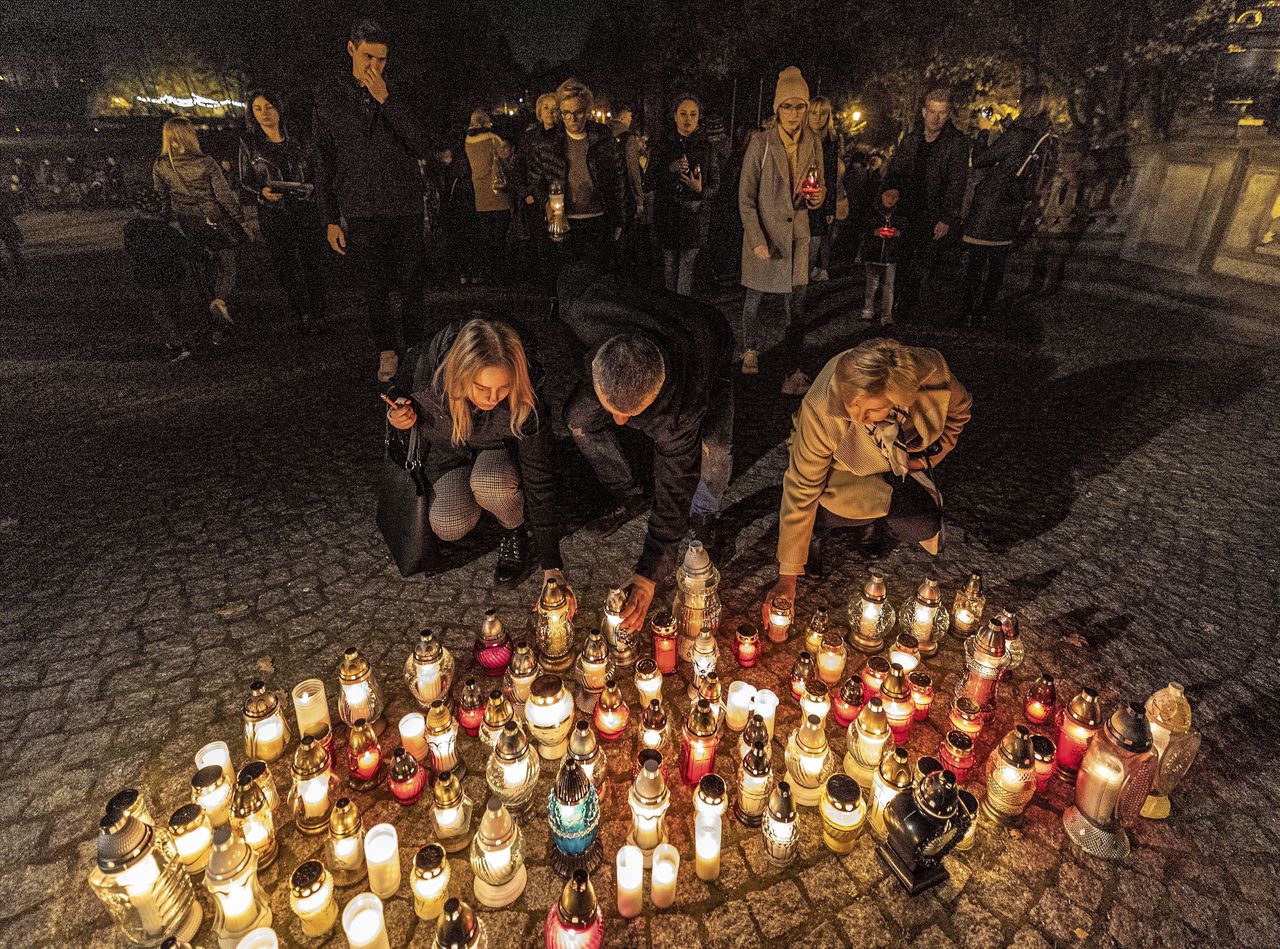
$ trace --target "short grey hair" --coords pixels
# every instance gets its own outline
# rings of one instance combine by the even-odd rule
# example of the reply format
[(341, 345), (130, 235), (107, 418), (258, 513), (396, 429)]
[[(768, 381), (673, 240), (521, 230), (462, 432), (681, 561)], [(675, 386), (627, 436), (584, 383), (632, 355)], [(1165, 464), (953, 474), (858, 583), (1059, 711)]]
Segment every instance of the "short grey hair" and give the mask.
[(612, 408), (623, 414), (634, 414), (642, 409), (646, 402), (655, 397), (665, 378), (665, 364), (661, 351), (652, 341), (633, 335), (618, 335), (607, 340), (598, 350), (592, 361), (592, 376), (595, 387)]

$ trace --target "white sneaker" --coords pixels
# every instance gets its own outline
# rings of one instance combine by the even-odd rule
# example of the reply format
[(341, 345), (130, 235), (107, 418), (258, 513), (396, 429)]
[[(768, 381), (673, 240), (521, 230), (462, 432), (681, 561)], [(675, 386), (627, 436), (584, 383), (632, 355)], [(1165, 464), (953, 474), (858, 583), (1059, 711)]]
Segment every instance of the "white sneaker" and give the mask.
[(811, 282), (825, 282), (829, 280), (829, 275), (827, 270), (819, 268), (815, 268), (811, 271), (810, 278)]
[(741, 373), (745, 375), (753, 375), (758, 374), (758, 352), (752, 348), (744, 351), (741, 370)]
[(380, 352), (377, 376), (378, 381), (382, 383), (390, 382), (394, 377), (398, 368), (398, 356), (394, 350), (385, 350)]
[(228, 306), (225, 301), (220, 298), (216, 298), (209, 304), (209, 311), (211, 315), (228, 325), (234, 325), (234, 322), (230, 314)]

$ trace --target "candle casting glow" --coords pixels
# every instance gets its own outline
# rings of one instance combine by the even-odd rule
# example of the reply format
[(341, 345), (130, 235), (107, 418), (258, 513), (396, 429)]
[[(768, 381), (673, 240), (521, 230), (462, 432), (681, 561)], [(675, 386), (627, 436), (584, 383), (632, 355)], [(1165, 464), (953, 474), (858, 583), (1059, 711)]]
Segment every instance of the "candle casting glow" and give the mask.
[(696, 815), (694, 832), (696, 867), (696, 873), (699, 879), (709, 882), (718, 879), (720, 874), (721, 839), (722, 831), (722, 818), (720, 814), (712, 812), (704, 812)]
[(1056, 771), (1056, 746), (1049, 738), (1039, 735), (1032, 735), (1031, 740), (1036, 780), (1036, 793), (1044, 793)]
[(598, 838), (600, 817), (598, 795), (578, 763), (570, 758), (563, 762), (548, 800), (548, 814), (553, 845), (551, 855), (552, 868), (562, 877), (568, 878), (576, 868), (592, 871), (598, 867), (601, 859), (601, 846)]
[(770, 741), (773, 739), (775, 727), (776, 712), (779, 702), (778, 696), (768, 688), (757, 691), (752, 703), (752, 712), (761, 716)]
[(191, 801), (200, 806), (208, 816), (211, 823), (215, 828), (228, 822), (230, 818), (232, 791), (232, 786), (221, 767), (215, 763), (200, 768), (191, 779)]
[[(695, 639), (704, 627), (713, 638), (718, 632), (721, 619), (721, 604), (718, 592), (720, 576), (703, 544), (696, 539), (687, 546), (683, 560), (676, 572), (676, 590), (672, 610), (680, 638), (678, 649), (679, 660), (690, 661)], [(659, 668), (666, 674), (675, 671), (674, 664), (669, 668), (659, 659)], [(657, 658), (658, 643), (655, 637), (655, 658)]]
[(953, 606), (954, 621), (958, 631), (967, 634), (973, 631), (982, 616), (987, 597), (984, 590), (982, 573), (973, 572), (963, 588), (957, 591)]
[(509, 722), (505, 727), (486, 766), (486, 783), (492, 794), (514, 814), (523, 814), (532, 802), (540, 770), (539, 757), (532, 753), (525, 732), (517, 723)]
[(374, 894), (382, 898), (388, 898), (395, 895), (399, 888), (401, 880), (400, 858), (396, 828), (387, 822), (371, 827), (364, 838), (364, 853), (368, 871), (370, 888)]
[(793, 861), (798, 848), (798, 819), (792, 796), (790, 784), (785, 780), (779, 782), (771, 793), (762, 824), (765, 851), (768, 858), (775, 866), (785, 867)]
[(224, 825), (215, 830), (211, 859), (205, 875), (205, 886), (214, 898), (215, 908), (214, 934), (224, 949), (235, 946), (239, 939), (255, 928), (272, 925), (272, 914), (268, 900), (259, 883), (257, 873), (258, 864), (257, 857), (250, 846), (228, 826)]
[(975, 760), (974, 744), (972, 738), (963, 732), (956, 730), (947, 731), (939, 746), (938, 757), (945, 768), (952, 771), (958, 784), (964, 783)]
[(485, 614), (473, 648), (473, 659), (485, 674), (491, 677), (498, 677), (504, 674), (512, 656), (512, 643), (494, 609), (488, 609)]
[(1040, 676), (1029, 686), (1024, 703), (1024, 714), (1028, 722), (1033, 725), (1043, 725), (1053, 714), (1056, 703), (1056, 686), (1052, 675), (1047, 673)]
[(465, 770), (462, 762), (457, 753), (457, 744), (459, 728), (458, 724), (442, 700), (435, 700), (429, 707), (426, 718), (426, 741), (429, 748), (432, 768), (435, 772), (450, 771), (461, 772)]
[(847, 660), (847, 649), (843, 640), (838, 633), (829, 630), (824, 636), (817, 652), (817, 673), (822, 682), (833, 688), (838, 684), (843, 676)]
[(848, 616), (850, 624), (849, 643), (864, 653), (876, 653), (882, 650), (887, 633), (897, 621), (896, 611), (887, 601), (887, 586), (883, 575), (873, 571), (863, 588), (859, 597), (850, 600), (848, 607)]
[(545, 933), (547, 949), (599, 949), (603, 937), (604, 923), (588, 873), (578, 868), (565, 884), (559, 899), (550, 909), (546, 920)]
[(203, 872), (210, 859), (213, 829), (203, 809), (198, 804), (188, 803), (175, 810), (168, 820), (168, 831), (174, 842), (181, 862), (188, 872), (193, 875)]
[(843, 764), (845, 773), (852, 778), (863, 788), (869, 790), (873, 783), (873, 777), (880, 764), (886, 744), (891, 736), (891, 732), (881, 699), (877, 696), (871, 699), (848, 728), (847, 737), (847, 749)]
[(768, 634), (770, 641), (777, 643), (785, 643), (788, 639), (794, 615), (794, 610), (791, 599), (782, 595), (773, 598), (769, 615), (769, 623)]
[(290, 878), (290, 907), (299, 919), (303, 933), (307, 937), (317, 937), (329, 935), (337, 920), (338, 910), (334, 895), (335, 888), (332, 877), (319, 860), (309, 860), (297, 866)]
[(292, 691), (296, 721), (300, 738), (319, 735), (324, 729), (331, 726), (327, 696), (324, 682), (319, 679), (309, 679), (297, 684)]
[(213, 765), (217, 765), (225, 777), (229, 789), (234, 785), (236, 773), (232, 765), (229, 748), (226, 742), (220, 741), (214, 741), (206, 744), (198, 751), (195, 757), (195, 762), (197, 770)]
[(899, 612), (901, 630), (915, 637), (921, 657), (930, 657), (937, 652), (939, 642), (945, 635), (950, 623), (950, 612), (942, 605), (940, 588), (937, 579), (926, 577), (921, 583), (913, 596), (906, 601)]
[(553, 577), (545, 580), (537, 605), (538, 620), (535, 632), (535, 640), (538, 662), (542, 669), (551, 673), (566, 673), (574, 664), (573, 644), (574, 632), (570, 614), (570, 602), (560, 582)]
[(404, 715), (399, 721), (398, 726), (402, 747), (417, 761), (421, 763), (429, 758), (430, 750), (426, 740), (426, 726), (424, 714), (417, 712)]
[(371, 666), (356, 647), (350, 647), (345, 652), (339, 668), (339, 715), (346, 724), (353, 725), (360, 719), (366, 720), (372, 727), (375, 733), (379, 735), (385, 723), (382, 693)]
[(872, 834), (878, 841), (883, 842), (886, 836), (885, 811), (898, 794), (911, 787), (913, 778), (906, 749), (899, 747), (891, 751), (882, 758), (880, 765), (873, 776), (871, 792), (871, 806), (868, 819)]
[(611, 678), (605, 681), (605, 687), (596, 703), (593, 718), (595, 727), (601, 739), (608, 741), (615, 741), (623, 734), (629, 721), (630, 711), (615, 680)]
[(442, 915), (444, 904), (447, 898), (450, 880), (450, 867), (443, 848), (437, 844), (428, 844), (419, 849), (415, 856), (411, 876), (411, 887), (414, 897), (415, 914), (421, 919), (427, 921), (436, 920)]
[(680, 752), (680, 770), (682, 779), (687, 786), (694, 786), (705, 775), (713, 772), (719, 739), (718, 722), (707, 700), (699, 699), (692, 709), (684, 728)]
[(985, 819), (1006, 826), (1016, 826), (1021, 823), (1024, 811), (1035, 793), (1036, 781), (1030, 731), (1018, 724), (990, 754), (986, 767), (987, 775), (987, 788), (979, 811)]
[(738, 732), (744, 728), (751, 711), (753, 701), (757, 693), (756, 687), (747, 682), (741, 680), (731, 683), (728, 688), (725, 704), (725, 723), (730, 730)]
[(773, 772), (763, 742), (755, 742), (743, 758), (738, 771), (738, 792), (734, 802), (734, 815), (744, 826), (753, 827), (760, 826), (773, 784)]
[(635, 664), (634, 683), (639, 694), (642, 707), (647, 707), (652, 700), (661, 700), (663, 680), (663, 675), (654, 660), (649, 658), (642, 658)]
[(1074, 782), (1087, 748), (1103, 722), (1101, 708), (1096, 691), (1084, 687), (1058, 715), (1057, 754), (1058, 776), (1065, 781)]
[(515, 720), (515, 711), (513, 706), (502, 690), (494, 689), (489, 693), (479, 731), (479, 735), (481, 742), (490, 748), (494, 746), (503, 728), (507, 723)]
[(277, 837), (273, 815), (262, 792), (251, 774), (241, 770), (233, 797), (230, 825), (254, 851), (260, 868), (266, 868), (274, 859), (278, 850)]
[(457, 719), (461, 729), (471, 736), (477, 736), (484, 719), (486, 705), (485, 700), (474, 678), (468, 678), (464, 683), (459, 698)]
[(857, 839), (865, 828), (866, 810), (859, 785), (845, 774), (834, 774), (827, 778), (823, 788), (819, 808), (823, 823), (823, 839), (826, 846), (835, 853), (850, 853)]
[(513, 817), (498, 798), (490, 798), (471, 846), (470, 861), (474, 876), (473, 886), (476, 899), (485, 907), (500, 908), (510, 905), (523, 893), (527, 882), (527, 873), (524, 862), (521, 832)]
[(412, 755), (401, 747), (393, 753), (388, 783), (393, 796), (403, 806), (409, 806), (417, 803), (421, 800), (428, 778), (425, 771)]
[(580, 710), (589, 713), (593, 710), (606, 682), (613, 674), (612, 665), (609, 659), (608, 643), (600, 632), (594, 630), (589, 633), (577, 658), (575, 666), (575, 675), (577, 683), (577, 705)]
[(643, 866), (647, 867), (651, 865), (655, 849), (667, 840), (665, 816), (670, 806), (670, 794), (660, 769), (660, 762), (650, 759), (645, 763), (629, 791), (628, 800), (632, 815), (632, 824), (626, 842), (640, 851)]
[(343, 929), (351, 949), (391, 949), (385, 922), (382, 900), (375, 893), (361, 893), (354, 897), (343, 910), (342, 919)]
[(644, 860), (639, 848), (632, 845), (625, 845), (618, 850), (616, 858), (615, 884), (618, 914), (624, 918), (632, 918), (639, 915), (643, 908), (643, 896)]
[(433, 788), (434, 807), (432, 811), (432, 823), (437, 839), (447, 852), (452, 853), (466, 848), (470, 842), (470, 822), (473, 810), (472, 801), (464, 794), (459, 779), (451, 772), (444, 772), (438, 776)]
[(372, 726), (365, 719), (357, 719), (352, 728), (347, 749), (348, 782), (355, 790), (368, 791), (378, 786), (386, 776), (382, 764), (382, 749)]
[(338, 799), (329, 816), (328, 832), (325, 845), (325, 860), (335, 879), (336, 885), (343, 886), (355, 883), (366, 875), (363, 847), (364, 833), (363, 823), (356, 805), (349, 799), (344, 797)]
[(749, 668), (754, 667), (759, 658), (761, 650), (760, 633), (758, 627), (752, 623), (742, 623), (737, 628), (735, 636), (735, 656), (740, 667)]
[(676, 618), (670, 613), (661, 612), (654, 615), (650, 621), (650, 630), (654, 653), (654, 661), (659, 672), (668, 675), (676, 671), (678, 652), (678, 632)]
[(260, 759), (267, 762), (274, 761), (282, 755), (290, 737), (281, 699), (277, 693), (270, 692), (262, 681), (255, 681), (251, 684), (249, 696), (244, 703), (242, 712), (244, 745), (246, 757), (250, 759)]
[(558, 760), (566, 754), (574, 707), (572, 698), (564, 688), (561, 678), (557, 675), (543, 674), (534, 681), (526, 705), (526, 718), (531, 738), (536, 744), (539, 755), (545, 760)]
[(845, 729), (855, 720), (861, 709), (862, 686), (859, 678), (855, 676), (848, 679), (832, 696), (832, 716), (837, 725)]
[(523, 718), (525, 705), (532, 683), (540, 673), (533, 651), (527, 642), (521, 641), (516, 643), (512, 658), (506, 672), (504, 688), (519, 717)]
[(929, 674), (920, 670), (915, 670), (908, 675), (908, 680), (911, 690), (912, 702), (915, 710), (914, 717), (916, 721), (926, 720), (934, 699), (933, 679)]
[(653, 857), (651, 877), (651, 898), (655, 909), (666, 909), (674, 904), (676, 893), (676, 885), (680, 861), (679, 853), (674, 846), (664, 842), (656, 848)]
[(799, 806), (817, 806), (826, 780), (834, 770), (834, 760), (829, 747), (821, 719), (815, 715), (809, 715), (804, 723), (788, 739), (785, 756), (787, 780), (791, 787), (794, 801)]

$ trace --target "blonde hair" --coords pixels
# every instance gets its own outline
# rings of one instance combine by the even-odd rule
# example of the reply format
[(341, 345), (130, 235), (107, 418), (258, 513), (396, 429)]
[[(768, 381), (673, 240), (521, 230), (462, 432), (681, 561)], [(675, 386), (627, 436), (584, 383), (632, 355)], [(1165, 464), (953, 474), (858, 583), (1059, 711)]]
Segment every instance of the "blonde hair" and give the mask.
[(563, 103), (567, 100), (573, 98), (583, 99), (589, 112), (594, 109), (594, 98), (590, 89), (584, 84), (572, 77), (559, 84), (555, 92), (557, 107), (563, 109)]
[(543, 106), (548, 103), (558, 106), (556, 93), (551, 92), (540, 94), (536, 102), (535, 109), (535, 115), (540, 116)]
[(471, 128), (477, 128), (492, 129), (493, 123), (489, 114), (483, 109), (477, 108), (471, 114), (469, 122)]
[(454, 445), (464, 444), (472, 433), (470, 390), (479, 372), (486, 368), (496, 367), (507, 371), (511, 378), (511, 388), (507, 398), (510, 414), (510, 432), (517, 438), (523, 437), (524, 424), (536, 412), (534, 392), (524, 347), (520, 337), (509, 325), (495, 320), (475, 318), (465, 324), (434, 374), (433, 385), (447, 398), (452, 422), (452, 441)]
[(828, 98), (819, 95), (810, 101), (809, 116), (813, 115), (820, 111), (826, 114), (826, 122), (818, 133), (819, 137), (824, 140), (834, 139), (836, 134), (833, 116), (832, 104)]
[(162, 130), (162, 156), (169, 158), (185, 155), (199, 155), (203, 154), (194, 125), (187, 118), (175, 117), (165, 121)]
[(887, 396), (896, 406), (907, 407), (913, 402), (921, 384), (933, 368), (917, 357), (917, 351), (895, 340), (882, 338), (866, 341), (838, 356), (832, 387), (832, 408), (849, 409), (858, 398), (865, 396)]

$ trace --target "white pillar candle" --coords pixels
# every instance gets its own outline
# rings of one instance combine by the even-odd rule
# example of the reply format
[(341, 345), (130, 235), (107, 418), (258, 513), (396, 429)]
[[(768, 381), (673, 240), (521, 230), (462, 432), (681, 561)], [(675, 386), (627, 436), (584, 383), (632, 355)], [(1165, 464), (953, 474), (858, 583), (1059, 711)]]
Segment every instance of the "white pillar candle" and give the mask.
[(195, 762), (197, 770), (210, 765), (218, 765), (222, 770), (230, 787), (234, 787), (237, 778), (232, 767), (229, 747), (225, 741), (214, 741), (206, 744), (196, 753)]
[(819, 652), (817, 659), (817, 667), (820, 680), (832, 687), (839, 682), (845, 669), (847, 658), (843, 651), (830, 651), (824, 650)]
[(695, 817), (695, 842), (696, 872), (699, 879), (710, 882), (718, 879), (720, 872), (722, 821), (720, 813), (705, 811)]
[(219, 903), (222, 909), (224, 918), (222, 932), (231, 933), (243, 931), (257, 920), (260, 909), (251, 887), (247, 885), (240, 885), (231, 888), (218, 896)]
[[(641, 708), (646, 708), (651, 700), (656, 699), (661, 700), (663, 677), (662, 673), (656, 669), (656, 665), (654, 665), (651, 673), (646, 674), (638, 668), (634, 679), (636, 687), (641, 699)], [(645, 669), (650, 667), (646, 664)]]
[(326, 726), (331, 726), (326, 689), (323, 681), (319, 679), (308, 679), (296, 685), (292, 691), (296, 719), (299, 731), (299, 738), (321, 734)]
[(430, 749), (425, 737), (425, 718), (420, 712), (413, 712), (403, 716), (400, 720), (398, 726), (402, 745), (419, 763), (423, 762), (430, 753)]
[(270, 926), (256, 928), (241, 938), (236, 945), (236, 949), (279, 949), (279, 940), (274, 930)]
[(666, 909), (674, 904), (680, 859), (677, 849), (669, 843), (663, 843), (656, 848), (653, 856), (651, 876), (651, 899), (655, 908)]
[(757, 690), (754, 686), (747, 682), (739, 680), (732, 683), (727, 690), (725, 705), (725, 722), (730, 730), (738, 732), (744, 728), (752, 711), (752, 703), (757, 694)]
[(625, 845), (619, 849), (616, 859), (616, 877), (617, 905), (619, 914), (625, 918), (633, 918), (641, 913), (643, 906), (643, 881), (644, 867), (643, 854), (637, 846)]
[(765, 689), (757, 692), (753, 699), (751, 713), (760, 714), (764, 721), (765, 727), (770, 739), (774, 737), (776, 710), (779, 703), (778, 696), (771, 690)]
[(343, 928), (351, 949), (391, 949), (385, 925), (382, 902), (374, 893), (361, 893), (352, 899), (344, 909), (342, 918)]
[(370, 888), (377, 897), (388, 898), (397, 893), (401, 878), (400, 860), (397, 831), (395, 827), (387, 822), (373, 826), (365, 835), (364, 850), (368, 871)]

